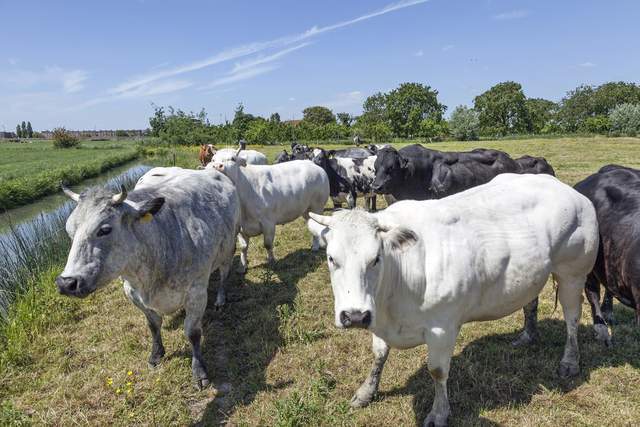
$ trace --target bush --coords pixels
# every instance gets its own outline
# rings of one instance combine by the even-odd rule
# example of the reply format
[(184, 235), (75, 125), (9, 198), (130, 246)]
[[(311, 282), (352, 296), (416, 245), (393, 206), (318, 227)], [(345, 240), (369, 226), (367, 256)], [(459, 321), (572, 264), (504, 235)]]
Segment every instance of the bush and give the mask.
[(640, 135), (640, 104), (631, 104), (627, 103), (616, 106), (609, 114), (610, 129), (611, 135), (620, 136), (633, 136)]
[(584, 123), (584, 130), (590, 133), (601, 134), (607, 134), (610, 129), (610, 122), (608, 117), (603, 115), (596, 116), (587, 118)]
[(449, 122), (449, 128), (452, 135), (456, 140), (466, 141), (471, 140), (478, 140), (480, 125), (479, 114), (473, 109), (460, 105), (452, 113)]
[(59, 128), (55, 128), (53, 132), (53, 146), (56, 148), (71, 148), (78, 147), (80, 143), (78, 139), (67, 131), (64, 127)]

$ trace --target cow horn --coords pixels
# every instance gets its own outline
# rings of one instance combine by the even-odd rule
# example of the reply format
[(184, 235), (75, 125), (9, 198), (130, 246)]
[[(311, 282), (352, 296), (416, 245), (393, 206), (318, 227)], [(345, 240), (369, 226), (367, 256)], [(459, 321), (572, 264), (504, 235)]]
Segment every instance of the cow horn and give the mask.
[(314, 212), (309, 212), (309, 215), (313, 220), (322, 225), (329, 227), (334, 223), (334, 219), (331, 217), (313, 213)]
[(74, 192), (63, 184), (61, 184), (62, 191), (63, 191), (65, 195), (66, 195), (73, 200), (77, 202), (79, 202), (80, 198), (79, 194), (78, 194)]
[(126, 199), (127, 197), (127, 191), (123, 184), (122, 186), (121, 184), (121, 192), (117, 194), (115, 194), (112, 198), (113, 203), (116, 205), (122, 204)]

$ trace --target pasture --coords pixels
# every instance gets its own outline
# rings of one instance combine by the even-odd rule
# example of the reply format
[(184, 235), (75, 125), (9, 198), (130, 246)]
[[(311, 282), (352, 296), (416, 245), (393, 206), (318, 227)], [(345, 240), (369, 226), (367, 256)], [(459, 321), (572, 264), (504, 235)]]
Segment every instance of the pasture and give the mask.
[(0, 209), (7, 209), (30, 202), (40, 197), (58, 191), (60, 181), (64, 180), (71, 184), (79, 182), (86, 178), (95, 176), (113, 167), (134, 159), (138, 155), (133, 141), (82, 141), (81, 148), (69, 149), (55, 149), (51, 141), (35, 140), (30, 143), (20, 143), (0, 142)]
[[(52, 281), (61, 268), (49, 272), (13, 307), (10, 350), (0, 354), (0, 424), (25, 423), (64, 425), (74, 424), (207, 425), (420, 425), (432, 406), (433, 386), (426, 368), (427, 349), (423, 346), (406, 351), (392, 350), (382, 376), (378, 397), (365, 409), (350, 409), (349, 400), (368, 372), (371, 365), (370, 334), (361, 330), (337, 330), (333, 325), (333, 300), (324, 252), (310, 252), (310, 235), (300, 219), (277, 229), (274, 251), (278, 262), (272, 267), (264, 264), (266, 253), (259, 238), (251, 239), (249, 272), (244, 277), (232, 272), (228, 285), (227, 305), (220, 311), (213, 310), (217, 281), (212, 279), (204, 325), (203, 351), (214, 387), (199, 393), (191, 387), (190, 347), (182, 331), (183, 313), (164, 319), (163, 336), (167, 354), (158, 369), (149, 369), (146, 362), (151, 341), (144, 317), (124, 296), (121, 283), (115, 283), (83, 300), (73, 300), (58, 296)], [(464, 325), (454, 353), (449, 381), (452, 425), (602, 425), (635, 425), (640, 415), (640, 330), (634, 327), (632, 311), (616, 303), (613, 311), (618, 323), (612, 327), (614, 347), (609, 350), (593, 339), (590, 310), (585, 300), (579, 333), (581, 375), (571, 381), (561, 381), (556, 374), (566, 335), (560, 307), (554, 310), (554, 293), (550, 281), (540, 300), (540, 342), (527, 348), (513, 348), (510, 344), (522, 326), (522, 311), (497, 321)], [(428, 146), (440, 150), (468, 150), (479, 146), (504, 150), (514, 156), (526, 154), (546, 157), (562, 180), (572, 185), (610, 162), (640, 168), (640, 139), (568, 138), (557, 140), (528, 140), (436, 143)], [(177, 150), (177, 165), (187, 167), (197, 166), (197, 147)], [(250, 147), (265, 152), (271, 161), (283, 147)]]

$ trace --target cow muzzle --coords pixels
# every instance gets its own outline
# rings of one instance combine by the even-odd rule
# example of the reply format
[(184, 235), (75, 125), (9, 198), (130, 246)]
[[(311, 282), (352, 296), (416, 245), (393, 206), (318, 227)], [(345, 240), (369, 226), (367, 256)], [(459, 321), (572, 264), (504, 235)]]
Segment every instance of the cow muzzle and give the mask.
[(359, 311), (344, 311), (340, 312), (339, 318), (341, 323), (343, 327), (348, 328), (353, 327), (366, 329), (370, 326), (372, 319), (372, 313), (368, 310), (363, 312)]
[(85, 280), (79, 277), (70, 277), (58, 276), (55, 281), (58, 289), (59, 293), (63, 295), (76, 297), (83, 298), (89, 295), (92, 291), (92, 289), (89, 289)]

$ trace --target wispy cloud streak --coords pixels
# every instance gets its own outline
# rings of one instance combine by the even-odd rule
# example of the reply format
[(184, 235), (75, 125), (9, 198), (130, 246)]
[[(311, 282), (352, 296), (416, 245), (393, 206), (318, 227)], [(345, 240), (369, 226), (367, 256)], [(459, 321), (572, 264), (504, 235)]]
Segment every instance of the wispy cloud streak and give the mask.
[(498, 14), (493, 16), (494, 21), (495, 20), (509, 20), (520, 19), (525, 17), (529, 15), (529, 11), (527, 10), (513, 10), (515, 11), (511, 11)]

